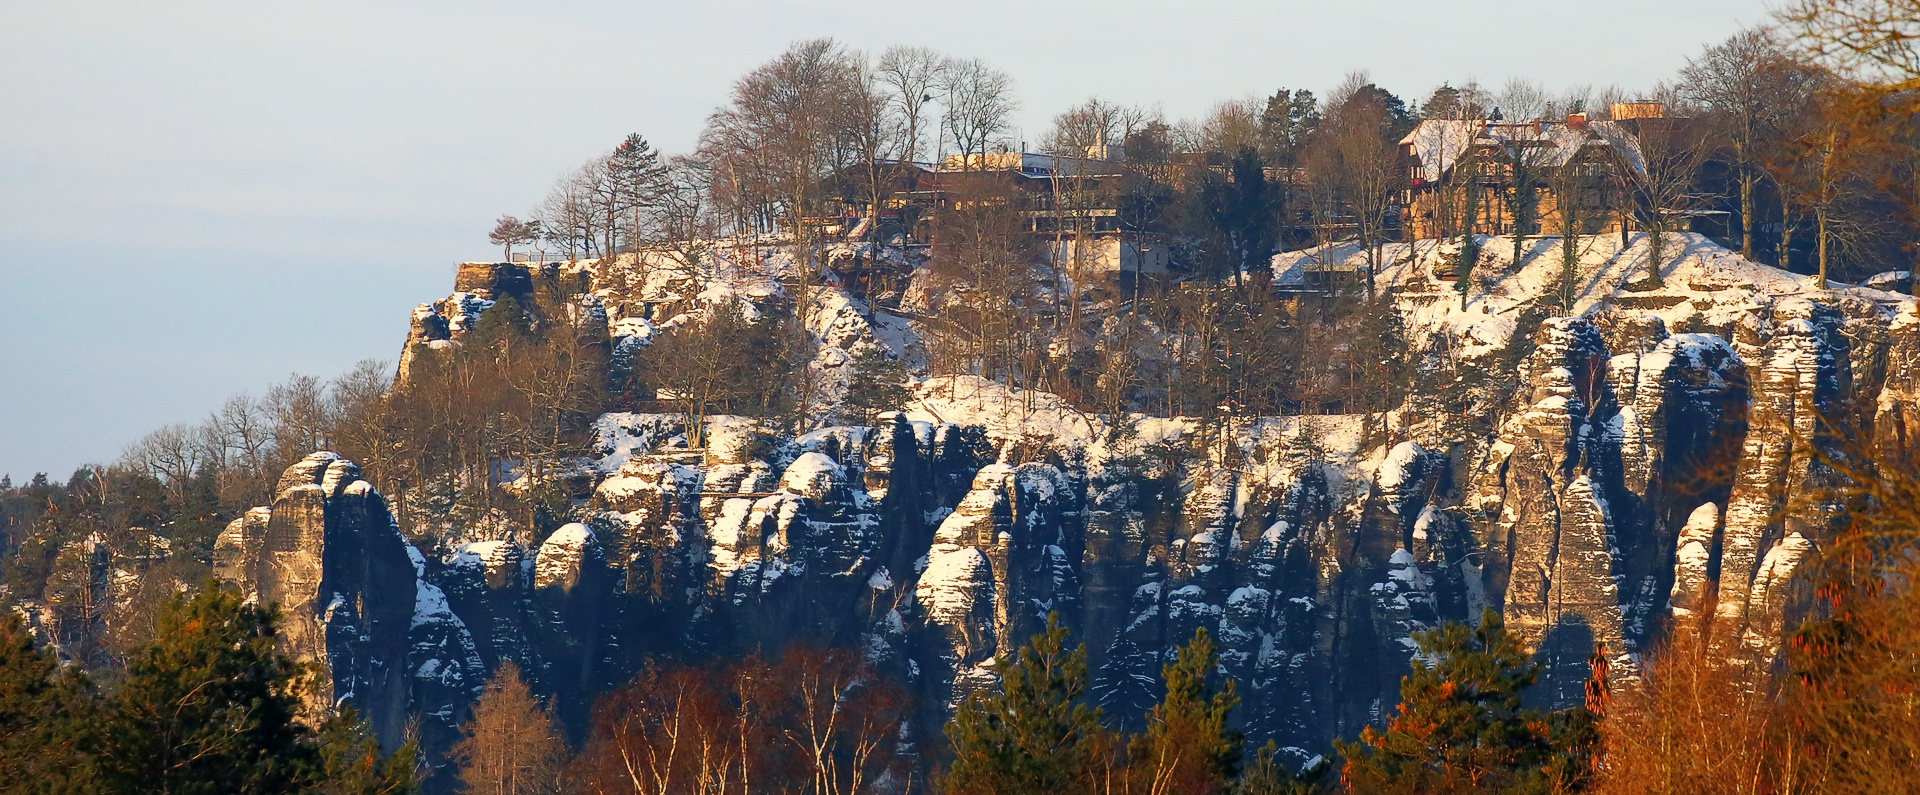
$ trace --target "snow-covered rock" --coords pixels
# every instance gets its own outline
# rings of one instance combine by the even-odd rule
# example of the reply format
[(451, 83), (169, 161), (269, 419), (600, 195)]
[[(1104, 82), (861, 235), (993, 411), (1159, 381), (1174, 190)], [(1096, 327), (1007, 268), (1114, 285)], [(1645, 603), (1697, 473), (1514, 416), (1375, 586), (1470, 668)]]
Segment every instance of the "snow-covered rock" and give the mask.
[[(432, 555), (409, 563), (378, 498), (338, 457), (311, 457), (289, 470), (272, 510), (249, 514), (222, 533), (215, 557), (223, 576), (303, 610), (288, 643), (332, 665), (335, 691), (370, 700), (397, 681), (416, 690), (398, 701), (437, 716), (459, 713), (450, 693), (509, 658), (572, 719), (652, 658), (760, 653), (797, 641), (853, 646), (920, 695), (919, 725), (938, 725), (956, 699), (996, 681), (995, 657), (1015, 651), (1056, 612), (1088, 649), (1095, 698), (1117, 721), (1137, 723), (1159, 693), (1158, 672), (1170, 652), (1204, 627), (1218, 642), (1224, 671), (1239, 681), (1248, 739), (1311, 751), (1388, 713), (1417, 630), (1498, 610), (1547, 666), (1536, 697), (1556, 705), (1578, 701), (1589, 655), (1602, 643), (1624, 677), (1668, 615), (1696, 615), (1717, 597), (1722, 640), (1765, 655), (1804, 599), (1794, 575), (1834, 530), (1819, 495), (1833, 477), (1816, 454), (1834, 441), (1822, 417), (1850, 422), (1884, 454), (1913, 458), (1920, 429), (1920, 319), (1910, 298), (1861, 286), (1819, 291), (1803, 278), (1745, 261), (1698, 236), (1676, 236), (1660, 287), (1648, 287), (1646, 237), (1582, 239), (1573, 305), (1550, 317), (1541, 299), (1560, 285), (1561, 257), (1548, 240), (1531, 241), (1517, 264), (1504, 241), (1486, 241), (1465, 306), (1443, 271), (1457, 241), (1385, 245), (1377, 281), (1393, 299), (1426, 362), (1486, 376), (1455, 417), (1419, 405), (1434, 390), (1417, 378), (1412, 402), (1384, 415), (1240, 417), (1209, 429), (1193, 418), (1088, 415), (1063, 398), (961, 374), (918, 379), (905, 409), (871, 428), (833, 424), (851, 356), (870, 344), (924, 365), (921, 319), (945, 299), (916, 275), (896, 312), (874, 308), (831, 280), (814, 281), (805, 314), (821, 396), (796, 436), (745, 417), (707, 417), (702, 450), (679, 415), (616, 413), (597, 418), (579, 501), (535, 522), (502, 512), (482, 530), (434, 531)], [(578, 267), (595, 300), (572, 303), (572, 325), (604, 336), (615, 358), (727, 301), (749, 314), (782, 310), (801, 258), (768, 240), (710, 247), (697, 268), (665, 251)], [(469, 290), (416, 311), (408, 351), (450, 350), (513, 283), (476, 281)], [(376, 540), (366, 559), (399, 559), (397, 586), (315, 573), (356, 538)], [(1277, 279), (1367, 256), (1355, 245), (1277, 255)], [(1139, 318), (1107, 319), (1099, 345), (1149, 348), (1168, 333)], [(390, 647), (389, 606), (407, 643)]]

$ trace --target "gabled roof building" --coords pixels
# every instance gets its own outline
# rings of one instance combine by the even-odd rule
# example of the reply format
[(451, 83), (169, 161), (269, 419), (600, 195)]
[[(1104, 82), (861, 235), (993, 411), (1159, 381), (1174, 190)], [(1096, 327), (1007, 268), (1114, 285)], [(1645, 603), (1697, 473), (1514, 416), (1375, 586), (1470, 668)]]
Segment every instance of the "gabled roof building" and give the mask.
[[(1170, 248), (1160, 237), (1137, 228), (1122, 212), (1122, 196), (1143, 177), (1120, 162), (1120, 146), (1089, 147), (1087, 158), (1023, 152), (952, 155), (937, 163), (889, 163), (887, 185), (876, 212), (882, 234), (906, 232), (919, 241), (931, 241), (936, 235), (932, 222), (942, 210), (984, 202), (1007, 205), (1018, 217), (1019, 230), (1045, 257), (1093, 275), (1167, 274)], [(865, 201), (852, 190), (842, 190), (841, 224), (822, 224), (821, 229), (865, 231), (857, 221), (870, 213)]]
[[(1619, 229), (1624, 215), (1631, 212), (1635, 187), (1647, 172), (1637, 139), (1627, 126), (1611, 121), (1589, 121), (1584, 114), (1574, 114), (1561, 121), (1507, 121), (1496, 119), (1425, 119), (1399, 142), (1407, 184), (1401, 201), (1407, 235), (1428, 238), (1462, 234), (1470, 224), (1475, 234), (1510, 235), (1517, 224), (1525, 224), (1524, 234), (1564, 234), (1568, 228), (1566, 210), (1571, 210), (1577, 234), (1595, 234)], [(1515, 217), (1509, 191), (1518, 182), (1526, 182), (1536, 194), (1531, 218)]]

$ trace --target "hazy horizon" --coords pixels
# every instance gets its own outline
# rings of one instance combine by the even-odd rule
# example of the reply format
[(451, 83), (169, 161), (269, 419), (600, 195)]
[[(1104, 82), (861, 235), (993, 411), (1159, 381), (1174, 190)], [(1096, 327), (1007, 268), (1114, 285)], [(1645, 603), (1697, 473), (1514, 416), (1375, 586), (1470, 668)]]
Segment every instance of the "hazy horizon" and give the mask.
[(1445, 2), (1197, 3), (1170, 12), (1146, 3), (979, 3), (963, 14), (906, 15), (896, 4), (722, 2), (651, 8), (586, 2), (334, 4), (186, 2), (159, 5), (81, 1), (0, 9), (0, 181), (0, 473), (22, 482), (40, 470), (62, 480), (79, 464), (114, 460), (121, 448), (166, 423), (199, 421), (231, 393), (258, 393), (296, 372), (332, 378), (364, 358), (395, 359), (413, 306), (451, 291), (453, 262), (499, 255), (485, 237), (498, 214), (524, 214), (557, 177), (637, 131), (668, 153), (686, 152), (734, 79), (797, 40), (827, 35), (865, 51), (905, 42), (985, 61), (1012, 74), (1022, 107), (1016, 139), (1034, 141), (1055, 113), (1090, 96), (1161, 108), (1170, 119), (1199, 116), (1217, 101), (1304, 87), (1321, 95), (1354, 69), (1370, 70), (1374, 82), (1416, 104), (1437, 84), (1475, 79), (1492, 88), (1520, 76), (1557, 90), (1580, 84), (1642, 89), (1672, 78), (1690, 55), (1767, 16), (1760, 0), (1620, 1), (1596, 15), (1591, 4), (1499, 0), (1465, 8)]

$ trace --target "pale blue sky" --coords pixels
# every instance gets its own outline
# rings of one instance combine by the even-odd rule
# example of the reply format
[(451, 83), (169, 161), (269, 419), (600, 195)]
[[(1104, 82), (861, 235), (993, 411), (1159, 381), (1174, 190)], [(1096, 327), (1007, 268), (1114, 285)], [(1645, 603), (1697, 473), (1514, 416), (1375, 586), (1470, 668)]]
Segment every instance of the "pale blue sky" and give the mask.
[(637, 130), (668, 152), (685, 151), (734, 78), (797, 39), (828, 35), (865, 50), (903, 42), (984, 59), (1014, 75), (1026, 138), (1035, 138), (1054, 112), (1090, 96), (1163, 107), (1169, 117), (1199, 116), (1215, 101), (1291, 87), (1324, 91), (1356, 68), (1413, 102), (1439, 83), (1474, 77), (1492, 88), (1517, 75), (1547, 84), (1646, 87), (1669, 77), (1701, 46), (1766, 17), (1762, 0), (1209, 2), (694, 2), (257, 0), (138, 2), (0, 0), (0, 471), (19, 481), (42, 469), (62, 479), (79, 463), (112, 460), (124, 445), (163, 423), (198, 420), (229, 394), (259, 391), (295, 371), (331, 377), (361, 358), (395, 358), (413, 305), (449, 292), (454, 261), (492, 255), (484, 235), (501, 212), (524, 213), (557, 176)]

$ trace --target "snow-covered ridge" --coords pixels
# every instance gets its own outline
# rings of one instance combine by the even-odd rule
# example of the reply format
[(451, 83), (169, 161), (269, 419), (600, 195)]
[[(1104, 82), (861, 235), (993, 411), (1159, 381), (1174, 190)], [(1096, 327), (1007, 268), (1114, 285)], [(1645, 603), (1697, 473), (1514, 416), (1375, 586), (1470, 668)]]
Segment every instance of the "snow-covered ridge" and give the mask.
[[(1844, 304), (1852, 311), (1892, 317), (1914, 298), (1869, 287), (1832, 283), (1829, 290), (1819, 290), (1813, 278), (1750, 261), (1696, 233), (1670, 235), (1663, 256), (1662, 285), (1646, 289), (1651, 240), (1645, 233), (1633, 233), (1623, 248), (1619, 235), (1607, 234), (1578, 238), (1576, 272), (1566, 281), (1561, 237), (1533, 237), (1524, 241), (1519, 267), (1515, 268), (1510, 237), (1478, 237), (1479, 257), (1468, 277), (1476, 283), (1463, 306), (1451, 273), (1461, 245), (1457, 239), (1384, 244), (1375, 255), (1382, 264), (1375, 284), (1396, 297), (1418, 335), (1444, 335), (1460, 344), (1463, 356), (1471, 357), (1500, 349), (1515, 332), (1519, 313), (1562, 289), (1563, 283), (1571, 287), (1573, 315), (1620, 313), (1659, 320), (1669, 332), (1725, 331), (1792, 298)], [(1365, 247), (1349, 243), (1284, 252), (1273, 257), (1272, 267), (1277, 283), (1300, 283), (1308, 271), (1321, 269), (1355, 271), (1370, 262)]]
[[(384, 595), (302, 592), (306, 558), (263, 554), (266, 533), (306, 532), (386, 505), (334, 456), (292, 470), (276, 505), (221, 534), (231, 573), (258, 588), (326, 606), (337, 626), (319, 635), (344, 692), (371, 699), (387, 670), (405, 671), (406, 707), (454, 721), (482, 669), (515, 659), (540, 690), (579, 708), (656, 657), (741, 654), (799, 640), (856, 646), (920, 695), (919, 727), (939, 725), (946, 705), (995, 679), (993, 663), (1058, 612), (1088, 646), (1097, 699), (1123, 721), (1142, 714), (1167, 651), (1205, 627), (1220, 641), (1223, 667), (1242, 684), (1249, 737), (1310, 750), (1379, 716), (1394, 697), (1415, 630), (1500, 609), (1549, 665), (1542, 691), (1574, 699), (1594, 640), (1607, 644), (1624, 676), (1664, 616), (1701, 609), (1709, 592), (1756, 653), (1795, 603), (1794, 575), (1826, 530), (1812, 523), (1782, 524), (1773, 498), (1811, 499), (1823, 473), (1793, 441), (1816, 433), (1816, 417), (1845, 408), (1874, 416), (1873, 432), (1920, 426), (1920, 319), (1910, 298), (1860, 286), (1817, 290), (1808, 279), (1747, 262), (1702, 238), (1677, 235), (1659, 287), (1646, 286), (1646, 237), (1584, 239), (1570, 280), (1555, 239), (1531, 239), (1516, 266), (1507, 239), (1483, 238), (1464, 306), (1449, 274), (1457, 241), (1386, 245), (1376, 282), (1407, 320), (1424, 366), (1502, 367), (1503, 397), (1483, 399), (1484, 430), (1464, 434), (1412, 404), (1372, 415), (1234, 417), (1208, 429), (1192, 418), (1092, 415), (1059, 397), (968, 376), (919, 377), (905, 410), (870, 427), (844, 425), (834, 406), (851, 356), (875, 344), (919, 366), (928, 329), (910, 313), (875, 309), (830, 280), (812, 285), (808, 329), (821, 354), (809, 364), (827, 385), (798, 432), (748, 417), (705, 417), (704, 448), (692, 449), (682, 416), (618, 412), (597, 418), (590, 458), (570, 471), (592, 492), (534, 529), (519, 514), (492, 513), (485, 528), (425, 524), (430, 558), (388, 548), (403, 587)], [(720, 251), (691, 271), (666, 254), (583, 269), (593, 290), (575, 314), (629, 353), (726, 301), (753, 311), (791, 293), (792, 252), (763, 244)], [(415, 312), (416, 344), (454, 348), (489, 299), (471, 291)], [(1278, 255), (1278, 280), (1367, 261), (1356, 246)], [(357, 639), (406, 625), (405, 648)], [(1705, 462), (1720, 480), (1695, 488), (1685, 468)], [(1546, 300), (1570, 285), (1571, 308), (1556, 314)], [(350, 605), (378, 603), (394, 617), (355, 614)]]

